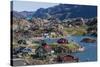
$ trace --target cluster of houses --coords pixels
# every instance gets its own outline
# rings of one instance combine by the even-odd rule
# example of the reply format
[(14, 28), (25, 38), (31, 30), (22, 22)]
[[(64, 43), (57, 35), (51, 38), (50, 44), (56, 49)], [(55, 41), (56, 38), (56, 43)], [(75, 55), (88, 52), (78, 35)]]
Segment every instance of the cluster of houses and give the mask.
[[(53, 58), (53, 55), (56, 55), (56, 58), (54, 58), (54, 61), (59, 62), (65, 62), (78, 61), (78, 57), (77, 60), (74, 56), (70, 55), (69, 54), (67, 49), (61, 46), (69, 43), (68, 42), (66, 39), (62, 38), (60, 39), (58, 39), (57, 42), (59, 44), (58, 47), (54, 48), (53, 48), (49, 45), (46, 43), (45, 42), (41, 44), (42, 45), (38, 47), (35, 52), (36, 53), (36, 57), (37, 56), (40, 58), (46, 58), (46, 57), (51, 55)], [(67, 54), (68, 52), (68, 56)]]
[[(57, 43), (60, 45), (56, 46), (58, 47), (52, 48), (52, 46), (51, 46), (44, 41), (40, 43), (42, 44), (35, 49), (35, 53), (33, 53), (32, 48), (24, 47), (19, 47), (13, 50), (15, 55), (21, 54), (24, 55), (30, 54), (33, 55), (33, 59), (35, 54), (36, 59), (35, 57), (36, 60), (37, 58), (43, 60), (48, 59), (48, 56), (51, 56), (53, 58), (53, 62), (58, 62), (56, 63), (63, 62), (76, 62), (74, 61), (78, 62), (79, 59), (74, 57), (75, 56), (70, 55), (70, 51), (62, 46), (68, 44), (68, 40), (64, 39), (65, 38), (61, 38), (57, 40)], [(17, 43), (21, 43), (19, 44), (24, 43), (24, 39), (22, 42), (21, 40)], [(56, 58), (55, 56), (56, 54)]]

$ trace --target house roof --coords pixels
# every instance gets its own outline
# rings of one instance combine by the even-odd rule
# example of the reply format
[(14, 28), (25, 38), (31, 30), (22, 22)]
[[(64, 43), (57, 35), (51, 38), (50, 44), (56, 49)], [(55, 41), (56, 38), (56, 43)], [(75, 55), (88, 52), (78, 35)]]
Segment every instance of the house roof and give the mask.
[(69, 55), (65, 55), (63, 56), (58, 56), (55, 60), (58, 62), (69, 62), (79, 60), (74, 57), (75, 56)]
[(66, 39), (62, 38), (61, 38), (57, 40), (57, 43), (62, 44), (68, 43), (68, 41)]
[(30, 48), (27, 48), (23, 49), (23, 52), (32, 52), (32, 49)]
[(43, 48), (48, 52), (52, 51), (51, 50), (51, 47), (48, 45), (43, 46)]

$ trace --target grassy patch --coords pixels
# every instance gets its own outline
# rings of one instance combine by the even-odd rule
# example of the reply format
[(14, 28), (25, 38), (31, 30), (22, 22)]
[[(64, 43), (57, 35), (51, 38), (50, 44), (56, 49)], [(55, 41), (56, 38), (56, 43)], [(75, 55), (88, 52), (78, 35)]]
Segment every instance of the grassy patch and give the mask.
[(84, 26), (85, 27), (81, 27), (77, 28), (77, 27), (66, 28), (63, 30), (67, 32), (67, 34), (74, 35), (84, 35), (86, 32), (86, 27)]
[(78, 44), (71, 42), (73, 43), (70, 43), (66, 46), (71, 50), (75, 50), (79, 48), (80, 46)]

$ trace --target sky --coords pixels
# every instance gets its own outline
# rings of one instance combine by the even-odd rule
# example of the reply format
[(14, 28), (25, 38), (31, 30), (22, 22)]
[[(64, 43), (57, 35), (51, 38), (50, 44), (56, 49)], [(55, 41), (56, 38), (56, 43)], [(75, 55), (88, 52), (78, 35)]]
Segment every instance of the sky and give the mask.
[(13, 1), (13, 10), (21, 12), (22, 11), (35, 11), (40, 8), (46, 8), (51, 7), (59, 4), (54, 3), (48, 3), (38, 2), (26, 1)]

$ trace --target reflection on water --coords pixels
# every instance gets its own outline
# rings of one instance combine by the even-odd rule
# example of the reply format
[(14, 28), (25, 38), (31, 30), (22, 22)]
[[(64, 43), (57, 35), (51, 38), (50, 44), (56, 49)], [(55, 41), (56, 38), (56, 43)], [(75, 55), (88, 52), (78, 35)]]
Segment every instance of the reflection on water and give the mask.
[[(68, 39), (70, 41), (74, 41), (81, 45), (82, 46), (86, 47), (85, 48), (85, 51), (84, 52), (74, 53), (72, 54), (75, 56), (79, 58), (81, 62), (82, 61), (96, 61), (97, 59), (97, 39), (96, 42), (92, 43), (88, 43), (80, 42), (83, 38), (87, 37), (91, 37), (89, 36), (67, 36), (66, 39)], [(45, 39), (46, 42), (51, 43), (56, 42), (58, 40), (56, 39)], [(90, 38), (95, 38), (96, 40), (96, 37), (92, 37)]]

